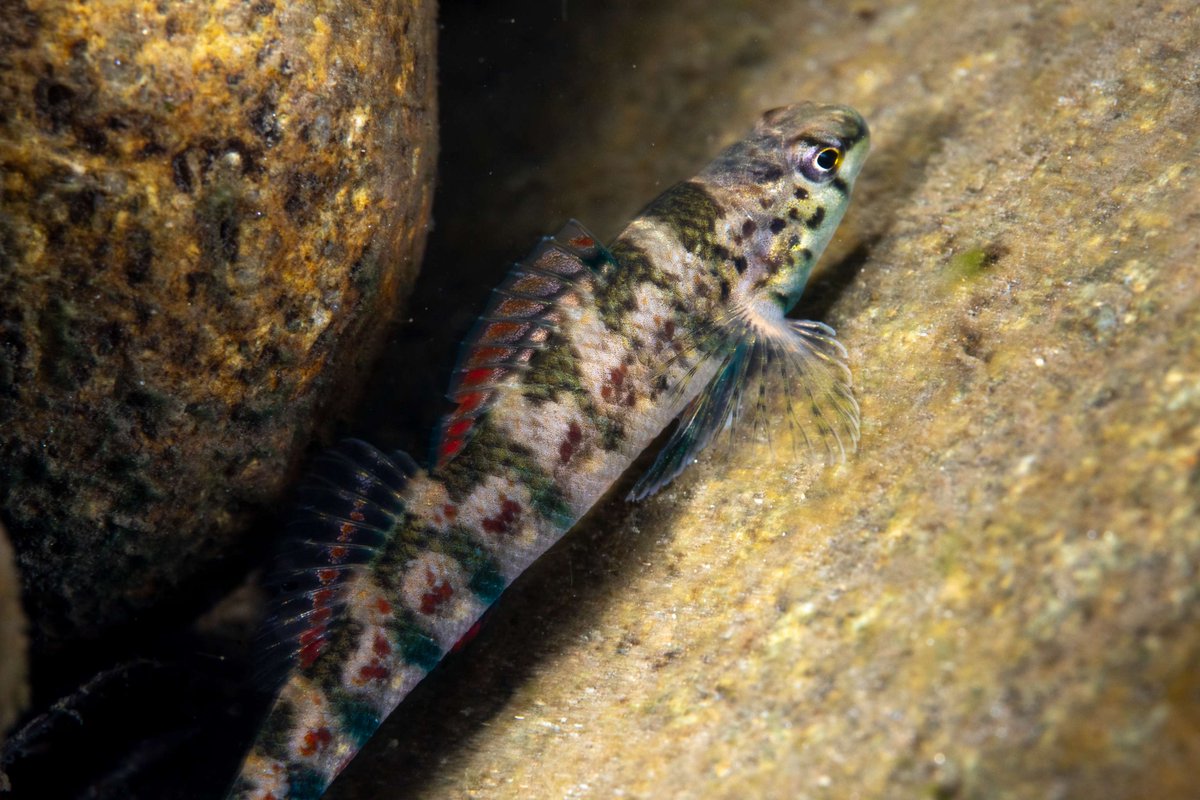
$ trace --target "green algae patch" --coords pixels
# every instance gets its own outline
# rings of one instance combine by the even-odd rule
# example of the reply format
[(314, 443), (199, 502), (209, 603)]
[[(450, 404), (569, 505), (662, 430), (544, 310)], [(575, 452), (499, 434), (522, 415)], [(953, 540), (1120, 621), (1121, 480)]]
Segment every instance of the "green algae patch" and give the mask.
[(978, 279), (995, 266), (1007, 252), (1007, 248), (993, 243), (986, 246), (973, 247), (952, 256), (946, 270), (948, 278), (953, 281), (968, 282)]

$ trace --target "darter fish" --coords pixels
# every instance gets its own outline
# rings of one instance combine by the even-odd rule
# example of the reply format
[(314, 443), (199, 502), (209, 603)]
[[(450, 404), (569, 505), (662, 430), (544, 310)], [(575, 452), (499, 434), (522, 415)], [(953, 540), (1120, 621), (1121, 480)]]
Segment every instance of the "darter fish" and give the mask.
[(633, 485), (631, 499), (645, 498), (673, 479), (723, 430), (735, 435), (761, 431), (825, 458), (843, 458), (859, 441), (859, 414), (844, 351), (827, 325), (785, 317), (800, 297), (816, 261), (842, 218), (869, 146), (868, 126), (851, 108), (804, 103), (767, 111), (747, 137), (725, 149), (696, 176), (669, 189), (641, 211), (607, 247), (574, 220), (539, 244), (496, 289), (455, 369), (448, 397), (456, 406), (443, 421), (428, 470), (403, 453), (384, 454), (362, 441), (346, 441), (317, 460), (289, 529), (289, 548), (276, 573), (284, 590), (271, 617), (276, 649), (287, 655), (287, 675), (233, 786), (232, 797), (261, 800), (312, 800), (320, 795), (406, 695), (470, 629), (515, 578), (574, 525), (674, 419), (679, 423), (649, 470)]

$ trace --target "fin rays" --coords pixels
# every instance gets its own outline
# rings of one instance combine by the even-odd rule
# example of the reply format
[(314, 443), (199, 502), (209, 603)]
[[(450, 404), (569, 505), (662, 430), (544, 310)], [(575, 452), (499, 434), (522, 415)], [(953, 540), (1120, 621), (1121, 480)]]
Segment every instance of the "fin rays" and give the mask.
[[(630, 491), (629, 500), (639, 500), (651, 495), (673, 480), (724, 432), (730, 447), (749, 440), (765, 444), (774, 456), (780, 435), (789, 440), (791, 458), (809, 457), (826, 464), (843, 462), (856, 448), (860, 436), (859, 407), (854, 396), (846, 352), (832, 328), (819, 322), (765, 317), (743, 307), (718, 320), (693, 336), (691, 344), (677, 358), (695, 357), (691, 367), (673, 390), (683, 392), (705, 359), (721, 358), (720, 366), (711, 381), (681, 413), (677, 427), (655, 461)], [(776, 424), (781, 415), (785, 425)]]
[(561, 304), (582, 281), (586, 280), (602, 265), (612, 263), (612, 257), (582, 225), (572, 219), (555, 236), (546, 238), (522, 261), (515, 265), (503, 283), (494, 292), (474, 331), (465, 342), (446, 398), (458, 405), (440, 424), (434, 456), (436, 467), (443, 467), (459, 453), (473, 434), (476, 421), (485, 414), (494, 400), (497, 387), (513, 373), (525, 370), (535, 351), (543, 349), (560, 324)]
[(319, 456), (299, 487), (297, 508), (287, 525), (287, 533), (275, 568), (264, 582), (274, 593), (262, 634), (257, 679), (265, 686), (273, 686), (292, 664), (310, 665), (323, 650), (332, 624), (345, 611), (345, 587), (352, 577), (368, 567), (392, 533), (398, 519), (405, 511), (401, 490), (419, 468), (407, 455), (398, 452), (389, 457), (362, 441), (346, 440)]

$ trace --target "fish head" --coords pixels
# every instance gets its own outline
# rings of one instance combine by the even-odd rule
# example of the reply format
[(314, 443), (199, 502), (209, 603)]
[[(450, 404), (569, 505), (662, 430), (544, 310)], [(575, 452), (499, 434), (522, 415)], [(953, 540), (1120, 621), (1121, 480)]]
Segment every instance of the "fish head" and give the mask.
[(847, 106), (800, 103), (766, 111), (747, 138), (725, 150), (708, 168), (702, 177), (720, 193), (731, 212), (724, 217), (722, 229), (717, 232), (736, 269), (735, 302), (772, 315), (786, 313), (799, 299), (815, 264), (839, 224), (849, 204), (853, 185), (869, 152), (870, 140), (867, 124), (859, 113)]

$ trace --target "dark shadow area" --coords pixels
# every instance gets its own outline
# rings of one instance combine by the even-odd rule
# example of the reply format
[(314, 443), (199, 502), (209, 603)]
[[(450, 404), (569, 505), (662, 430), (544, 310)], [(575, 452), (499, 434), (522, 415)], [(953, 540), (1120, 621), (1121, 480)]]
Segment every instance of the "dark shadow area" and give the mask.
[(562, 207), (548, 159), (558, 137), (563, 136), (563, 112), (577, 95), (589, 61), (604, 56), (579, 41), (604, 32), (608, 12), (596, 4), (571, 4), (566, 21), (561, 0), (491, 1), (442, 5), (439, 50), (440, 154), (433, 223), (422, 268), (408, 304), (407, 318), (397, 321), (356, 418), (345, 429), (387, 448), (401, 448), (423, 463), (427, 460), (432, 429), (449, 406), (444, 397), (461, 341), (512, 264), (525, 256), (544, 235), (552, 234), (572, 216), (587, 217), (587, 210)]
[(229, 734), (246, 728), (248, 698), (240, 685), (245, 666), (238, 659), (196, 649), (196, 636), (172, 641), (147, 643), (142, 652), (155, 654), (110, 664), (50, 704), (39, 704), (39, 713), (11, 732), (0, 757), (0, 768), (8, 774), (13, 790), (5, 798), (39, 800), (50, 798), (158, 798), (178, 800), (221, 796), (240, 755), (240, 743)]
[(874, 235), (859, 244), (840, 261), (821, 270), (819, 274), (810, 281), (797, 305), (788, 316), (799, 319), (824, 320), (828, 318), (832, 308), (843, 294), (855, 281), (870, 257), (875, 246), (881, 239), (882, 235)]

